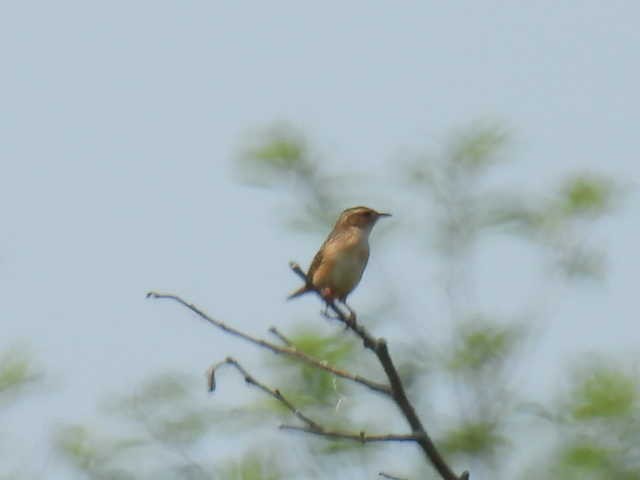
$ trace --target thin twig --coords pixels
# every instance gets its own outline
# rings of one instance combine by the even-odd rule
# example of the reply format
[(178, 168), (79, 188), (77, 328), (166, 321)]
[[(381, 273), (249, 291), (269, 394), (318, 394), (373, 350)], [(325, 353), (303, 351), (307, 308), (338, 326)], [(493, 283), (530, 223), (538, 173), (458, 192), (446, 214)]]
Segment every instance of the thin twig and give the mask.
[(272, 388), (259, 381), (244, 368), (240, 365), (238, 361), (231, 357), (227, 357), (224, 361), (219, 362), (211, 368), (212, 374), (223, 365), (229, 365), (233, 367), (243, 376), (246, 383), (254, 386), (277, 400), (307, 426), (281, 425), (279, 429), (300, 431), (317, 435), (339, 439), (354, 440), (364, 443), (390, 441), (415, 441), (417, 436), (410, 434), (398, 434), (368, 435), (363, 432), (356, 433), (352, 432), (330, 430), (322, 426), (303, 413), (277, 389)]
[(282, 341), (283, 344), (289, 347), (293, 347), (293, 343), (283, 334), (275, 327), (273, 326), (269, 328), (269, 332)]
[(418, 437), (414, 434), (391, 434), (369, 435), (364, 432), (353, 433), (335, 430), (323, 429), (318, 429), (311, 427), (288, 425), (281, 425), (280, 429), (284, 430), (297, 431), (330, 438), (357, 441), (362, 443), (383, 442), (414, 442), (418, 440)]
[(370, 380), (360, 375), (351, 373), (328, 364), (327, 362), (313, 357), (301, 351), (294, 347), (283, 347), (245, 333), (227, 325), (220, 321), (211, 317), (194, 305), (187, 302), (177, 295), (152, 292), (147, 293), (147, 298), (168, 299), (178, 302), (192, 311), (209, 323), (221, 329), (226, 332), (269, 350), (277, 354), (281, 354), (302, 361), (319, 369), (327, 371), (339, 377), (350, 380), (365, 386), (374, 391), (387, 395), (391, 395), (390, 387), (384, 384)]
[(406, 478), (393, 475), (384, 472), (380, 472), (377, 474), (381, 477), (391, 480), (407, 480)]
[(319, 430), (322, 430), (322, 427), (314, 421), (305, 415), (287, 399), (282, 394), (278, 389), (273, 389), (260, 382), (245, 369), (234, 359), (232, 357), (228, 357), (222, 362), (220, 362), (213, 367), (214, 370), (225, 364), (232, 366), (243, 375), (245, 382), (258, 388), (280, 402), (298, 418), (311, 428)]

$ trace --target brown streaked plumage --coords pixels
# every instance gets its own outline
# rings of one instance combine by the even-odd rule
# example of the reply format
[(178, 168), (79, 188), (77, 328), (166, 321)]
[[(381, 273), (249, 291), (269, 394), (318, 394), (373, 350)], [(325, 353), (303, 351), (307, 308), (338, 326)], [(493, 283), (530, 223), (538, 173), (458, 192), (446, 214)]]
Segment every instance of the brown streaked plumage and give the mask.
[(369, 258), (369, 235), (373, 227), (379, 218), (391, 215), (387, 213), (380, 213), (367, 207), (360, 206), (344, 210), (338, 219), (333, 229), (315, 256), (307, 273), (307, 279), (311, 283), (303, 286), (289, 295), (289, 299), (294, 298), (310, 291), (314, 288), (319, 290), (326, 299), (337, 299), (346, 304), (347, 297), (359, 283)]

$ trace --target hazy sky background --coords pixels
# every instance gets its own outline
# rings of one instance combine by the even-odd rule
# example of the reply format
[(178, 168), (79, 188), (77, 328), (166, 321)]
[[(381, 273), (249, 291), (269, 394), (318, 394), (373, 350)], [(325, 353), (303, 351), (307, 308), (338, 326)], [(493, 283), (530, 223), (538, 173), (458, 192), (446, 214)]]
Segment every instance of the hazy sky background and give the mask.
[[(454, 2), (146, 2), (5, 2), (0, 15), (0, 140), (0, 216), (0, 286), (2, 293), (2, 349), (18, 343), (29, 345), (55, 391), (33, 396), (9, 409), (2, 427), (21, 442), (34, 467), (48, 470), (42, 454), (52, 424), (91, 419), (98, 399), (109, 393), (130, 391), (142, 380), (164, 369), (199, 375), (212, 362), (230, 354), (258, 362), (253, 349), (194, 320), (178, 306), (144, 300), (149, 289), (176, 291), (220, 318), (258, 334), (301, 315), (318, 322), (318, 305), (309, 299), (287, 304), (282, 299), (298, 282), (286, 266), (291, 258), (307, 263), (324, 236), (295, 234), (283, 227), (277, 210), (287, 205), (285, 196), (237, 185), (232, 178), (231, 161), (250, 130), (277, 120), (287, 120), (307, 131), (334, 172), (382, 171), (409, 150), (439, 149), (451, 130), (485, 118), (503, 121), (514, 133), (510, 179), (518, 178), (524, 188), (542, 191), (564, 173), (585, 168), (608, 173), (635, 185), (640, 178), (638, 155), (640, 6), (636, 1), (504, 2), (483, 0)], [(633, 192), (621, 211), (599, 228), (592, 239), (610, 251), (609, 277), (602, 287), (592, 286), (571, 293), (554, 308), (529, 373), (534, 389), (552, 385), (575, 354), (584, 350), (638, 353), (637, 294), (639, 207)], [(364, 282), (351, 301), (357, 307), (376, 297), (375, 291), (389, 279), (402, 288), (419, 278), (421, 291), (435, 285), (406, 252), (406, 233), (389, 236), (374, 254)], [(354, 182), (354, 192), (367, 192), (354, 202), (392, 211), (397, 226), (411, 218), (410, 206), (398, 194), (398, 183), (378, 180), (376, 195)], [(505, 279), (517, 249), (479, 268), (491, 274), (495, 302), (520, 288)], [(397, 335), (431, 329), (420, 312), (408, 308)], [(428, 303), (425, 317), (437, 316), (437, 306)], [(419, 306), (419, 292), (409, 288), (406, 293)]]

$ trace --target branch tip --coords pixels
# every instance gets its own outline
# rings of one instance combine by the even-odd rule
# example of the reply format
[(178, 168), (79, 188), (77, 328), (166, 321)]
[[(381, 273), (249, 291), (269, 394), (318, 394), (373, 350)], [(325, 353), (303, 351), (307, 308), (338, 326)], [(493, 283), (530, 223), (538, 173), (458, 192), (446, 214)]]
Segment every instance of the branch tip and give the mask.
[(208, 373), (208, 391), (211, 393), (215, 392), (216, 387), (215, 374), (215, 369), (211, 369)]
[(280, 340), (283, 344), (294, 349), (295, 349), (295, 347), (289, 338), (287, 337), (278, 330), (275, 326), (272, 326), (268, 329), (269, 333), (270, 333)]
[(384, 472), (380, 472), (377, 474), (381, 477), (391, 480), (407, 480), (404, 478), (400, 477), (390, 474)]

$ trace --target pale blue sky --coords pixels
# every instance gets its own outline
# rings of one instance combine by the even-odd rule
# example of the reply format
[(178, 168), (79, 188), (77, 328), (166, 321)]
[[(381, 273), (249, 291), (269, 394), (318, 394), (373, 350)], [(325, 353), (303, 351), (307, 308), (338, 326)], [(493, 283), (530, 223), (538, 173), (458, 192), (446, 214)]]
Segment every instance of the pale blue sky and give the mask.
[[(258, 333), (302, 314), (318, 322), (317, 306), (309, 300), (287, 305), (281, 299), (297, 282), (286, 267), (289, 258), (307, 262), (323, 237), (286, 232), (274, 212), (287, 202), (275, 194), (239, 186), (232, 181), (231, 159), (249, 129), (286, 119), (307, 131), (336, 171), (377, 171), (407, 148), (438, 148), (449, 131), (482, 117), (502, 120), (515, 132), (513, 177), (540, 191), (561, 174), (581, 167), (606, 172), (637, 184), (640, 174), (638, 157), (640, 6), (637, 2), (515, 2), (493, 1), (429, 2), (80, 2), (6, 2), (0, 16), (0, 105), (0, 155), (3, 173), (0, 179), (0, 285), (3, 292), (1, 349), (20, 341), (28, 343), (56, 387), (53, 395), (36, 396), (11, 409), (5, 426), (23, 443), (39, 468), (47, 468), (30, 444), (43, 445), (52, 423), (91, 418), (98, 398), (107, 393), (134, 388), (137, 382), (164, 368), (197, 374), (226, 353), (252, 359), (253, 349), (205, 327), (176, 306), (149, 302), (143, 295), (148, 289), (174, 290), (221, 318)], [(610, 272), (604, 288), (589, 287), (557, 306), (536, 355), (536, 376), (558, 379), (567, 360), (582, 350), (638, 352), (640, 337), (636, 316), (639, 223), (637, 198), (633, 194), (622, 212), (596, 232), (594, 239), (610, 251)], [(434, 282), (415, 269), (401, 237), (393, 235), (374, 256), (361, 291), (353, 296), (354, 307), (374, 298), (385, 274), (402, 286), (417, 278)], [(356, 200), (393, 213), (400, 224), (408, 205), (397, 197), (397, 184), (378, 182), (380, 192)], [(496, 286), (504, 287), (510, 258), (490, 268)]]

